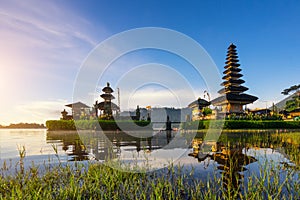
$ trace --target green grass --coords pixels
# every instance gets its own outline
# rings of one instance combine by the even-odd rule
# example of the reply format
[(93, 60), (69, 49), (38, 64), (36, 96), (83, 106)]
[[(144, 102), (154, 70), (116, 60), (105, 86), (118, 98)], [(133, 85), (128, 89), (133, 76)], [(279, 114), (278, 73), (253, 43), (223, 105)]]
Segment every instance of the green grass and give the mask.
[[(299, 172), (288, 170), (284, 180), (279, 180), (280, 172), (274, 166), (261, 168), (261, 176), (251, 176), (247, 183), (243, 184), (236, 188), (233, 183), (235, 178), (222, 175), (221, 179), (216, 176), (211, 177), (207, 182), (203, 182), (194, 178), (193, 173), (188, 174), (182, 173), (182, 168), (169, 167), (163, 174), (158, 172), (146, 173), (132, 173), (124, 172), (114, 169), (103, 164), (90, 164), (87, 170), (84, 166), (77, 163), (77, 167), (65, 166), (49, 167), (44, 173), (40, 174), (37, 166), (33, 166), (25, 172), (18, 171), (15, 175), (6, 176), (0, 174), (0, 199), (45, 199), (49, 200), (54, 199), (254, 199), (296, 199), (300, 194), (300, 190), (299, 181), (291, 180), (292, 175)], [(228, 178), (226, 188), (221, 182)], [(244, 183), (243, 177), (239, 182)], [(233, 161), (230, 165), (234, 165)]]
[(185, 129), (191, 129), (195, 130), (200, 129), (217, 128), (228, 129), (300, 129), (300, 121), (291, 121), (271, 120), (263, 120), (259, 121), (255, 120), (223, 120), (225, 121), (219, 120), (211, 120), (215, 122), (212, 125), (212, 127), (208, 127), (210, 126), (210, 120), (203, 120), (199, 121), (195, 121), (184, 123), (182, 127)]
[[(152, 130), (152, 124), (147, 121), (130, 121), (122, 120), (118, 121), (110, 120), (57, 120), (46, 120), (46, 126), (48, 130), (74, 130), (78, 129), (87, 130), (95, 130), (101, 128), (101, 130)], [(223, 120), (212, 120), (216, 123), (213, 123), (213, 128), (234, 129), (300, 129), (300, 121), (293, 121), (271, 120)], [(196, 130), (199, 129), (208, 129), (210, 125), (210, 120), (201, 120), (199, 121), (185, 122), (180, 125), (184, 129)]]
[[(187, 174), (184, 167), (170, 165), (165, 171), (158, 171), (143, 173), (143, 169), (138, 173), (133, 173), (117, 170), (120, 163), (117, 161), (109, 161), (108, 165), (98, 163), (91, 163), (87, 166), (79, 162), (63, 164), (58, 157), (57, 146), (53, 145), (53, 149), (60, 164), (55, 166), (48, 164), (41, 166), (32, 165), (28, 169), (24, 169), (23, 162), (26, 156), (26, 149), (23, 145), (18, 148), (20, 160), (16, 166), (5, 163), (0, 168), (0, 199), (45, 199), (49, 200), (56, 199), (168, 199), (248, 199), (252, 200), (261, 199), (299, 199), (300, 193), (299, 144), (300, 132), (288, 133), (280, 132), (271, 134), (266, 131), (262, 133), (253, 132), (252, 135), (248, 133), (247, 137), (241, 137), (233, 132), (221, 137), (219, 141), (230, 146), (239, 142), (245, 144), (269, 146), (268, 142), (276, 147), (280, 147), (285, 142), (288, 146), (286, 152), (297, 167), (287, 167), (284, 165), (276, 165), (272, 163), (261, 163), (259, 171), (260, 172), (250, 175), (249, 180), (242, 176), (237, 176), (235, 169), (240, 165), (230, 155), (227, 163), (228, 171), (223, 171), (218, 170), (205, 181), (195, 178), (193, 170)], [(15, 171), (14, 174), (9, 175), (7, 171)], [(137, 167), (133, 165), (128, 168)]]
[(148, 130), (152, 128), (152, 126), (149, 121), (129, 121), (123, 120), (119, 121), (109, 120), (75, 120), (77, 121), (71, 120), (48, 120), (47, 122), (46, 120), (46, 125), (47, 129), (51, 131), (54, 130), (74, 130), (78, 129), (85, 130), (99, 130), (100, 126), (102, 130), (114, 130), (114, 131), (118, 129), (121, 130), (141, 130), (146, 129)]

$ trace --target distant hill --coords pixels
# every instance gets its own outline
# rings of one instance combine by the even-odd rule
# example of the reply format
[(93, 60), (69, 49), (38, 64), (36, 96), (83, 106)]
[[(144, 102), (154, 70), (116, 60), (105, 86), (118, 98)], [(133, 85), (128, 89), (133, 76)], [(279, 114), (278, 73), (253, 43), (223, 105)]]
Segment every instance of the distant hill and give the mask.
[[(285, 108), (286, 102), (293, 99), (293, 97), (297, 96), (299, 94), (296, 92), (293, 94), (288, 96), (279, 102), (274, 105), (279, 109), (277, 110), (283, 110)], [(270, 110), (272, 108), (271, 106)]]
[(43, 125), (45, 124), (29, 123), (20, 123), (16, 124), (11, 124), (7, 126), (4, 126), (0, 125), (0, 128), (4, 128), (17, 129), (30, 129), (34, 128), (38, 129), (43, 128), (47, 128)]

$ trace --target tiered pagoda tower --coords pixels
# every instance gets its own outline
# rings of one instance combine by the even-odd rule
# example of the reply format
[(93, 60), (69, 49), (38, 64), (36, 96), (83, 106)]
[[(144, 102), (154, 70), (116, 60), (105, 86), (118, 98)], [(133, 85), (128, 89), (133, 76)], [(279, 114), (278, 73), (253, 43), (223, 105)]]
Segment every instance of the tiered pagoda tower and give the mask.
[(222, 95), (210, 102), (215, 106), (222, 106), (221, 113), (227, 114), (231, 114), (233, 113), (238, 114), (242, 114), (244, 105), (252, 103), (258, 99), (257, 97), (243, 93), (249, 89), (241, 85), (246, 82), (240, 78), (242, 77), (240, 66), (236, 49), (236, 47), (233, 43), (228, 47), (225, 69), (223, 79), (224, 80), (221, 86), (225, 87), (217, 92)]
[(113, 111), (115, 111), (119, 110), (119, 107), (111, 101), (116, 98), (111, 94), (114, 92), (112, 88), (111, 88), (109, 83), (107, 81), (107, 86), (102, 89), (102, 90), (104, 93), (99, 96), (104, 99), (104, 101), (99, 103), (97, 100), (94, 106), (96, 110), (97, 118), (98, 116), (98, 108), (101, 112), (102, 110), (101, 117), (108, 119), (111, 119), (113, 114)]

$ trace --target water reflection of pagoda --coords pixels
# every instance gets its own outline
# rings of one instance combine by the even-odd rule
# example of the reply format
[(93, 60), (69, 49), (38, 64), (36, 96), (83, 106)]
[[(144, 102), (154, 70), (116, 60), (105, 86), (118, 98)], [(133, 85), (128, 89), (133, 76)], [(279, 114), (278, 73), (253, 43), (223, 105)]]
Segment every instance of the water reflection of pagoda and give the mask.
[(113, 115), (113, 111), (117, 112), (119, 109), (119, 107), (111, 101), (116, 98), (111, 94), (114, 92), (109, 83), (107, 81), (107, 86), (102, 89), (102, 90), (104, 93), (99, 96), (104, 99), (104, 101), (99, 103), (96, 101), (94, 105), (96, 111), (96, 115), (98, 118), (98, 110), (100, 110), (100, 117), (103, 118), (107, 119), (111, 119)]
[(62, 149), (68, 156), (68, 161), (79, 161), (88, 160), (89, 158), (86, 147), (82, 141), (80, 137), (77, 132), (67, 132), (53, 131), (49, 132), (48, 130), (47, 134), (47, 138), (46, 136), (47, 143), (51, 143), (54, 141), (56, 142), (61, 141), (62, 143)]
[(193, 152), (188, 155), (197, 158), (199, 162), (201, 162), (207, 159), (211, 159), (215, 161), (215, 162), (219, 164), (217, 168), (219, 169), (222, 176), (222, 181), (223, 185), (226, 189), (233, 188), (238, 188), (241, 182), (241, 178), (243, 177), (242, 171), (248, 170), (244, 167), (249, 164), (258, 161), (254, 157), (246, 155), (243, 151), (243, 146), (239, 144), (231, 144), (230, 147), (224, 144), (220, 143), (216, 143), (212, 147), (212, 153), (208, 154), (204, 157), (198, 156), (200, 151), (201, 143), (203, 142), (202, 139), (193, 139)]
[(220, 85), (225, 87), (217, 92), (222, 95), (221, 96), (211, 101), (212, 104), (216, 106), (221, 106), (221, 113), (226, 114), (233, 114), (231, 113), (239, 114), (243, 113), (243, 107), (244, 105), (252, 103), (258, 99), (257, 97), (243, 93), (249, 89), (241, 85), (246, 82), (240, 78), (242, 77), (240, 66), (236, 50), (236, 46), (232, 43), (228, 48), (226, 61), (225, 64), (225, 71), (222, 73), (226, 75), (222, 79), (225, 81)]

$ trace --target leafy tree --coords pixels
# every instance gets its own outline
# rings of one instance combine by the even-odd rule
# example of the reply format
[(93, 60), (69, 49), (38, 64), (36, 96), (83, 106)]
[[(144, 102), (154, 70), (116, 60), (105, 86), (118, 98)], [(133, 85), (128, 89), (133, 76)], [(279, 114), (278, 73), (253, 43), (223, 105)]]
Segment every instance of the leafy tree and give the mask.
[(287, 95), (291, 92), (295, 92), (294, 91), (298, 92), (298, 95), (294, 96), (292, 100), (288, 100), (286, 103), (285, 109), (289, 112), (295, 109), (300, 107), (300, 93), (299, 88), (300, 90), (300, 84), (298, 85), (291, 86), (291, 87), (286, 89), (281, 92), (282, 94)]
[(212, 114), (212, 109), (211, 109), (208, 107), (204, 107), (202, 110), (203, 117), (204, 116), (206, 116)]
[(282, 94), (287, 95), (291, 92), (294, 91), (298, 91), (300, 88), (300, 83), (299, 85), (295, 85), (290, 87), (290, 88), (285, 89), (281, 92)]
[(293, 96), (293, 99), (286, 102), (286, 104), (285, 109), (290, 112), (291, 111), (295, 109), (300, 107), (300, 100), (299, 96), (295, 96), (294, 98)]

